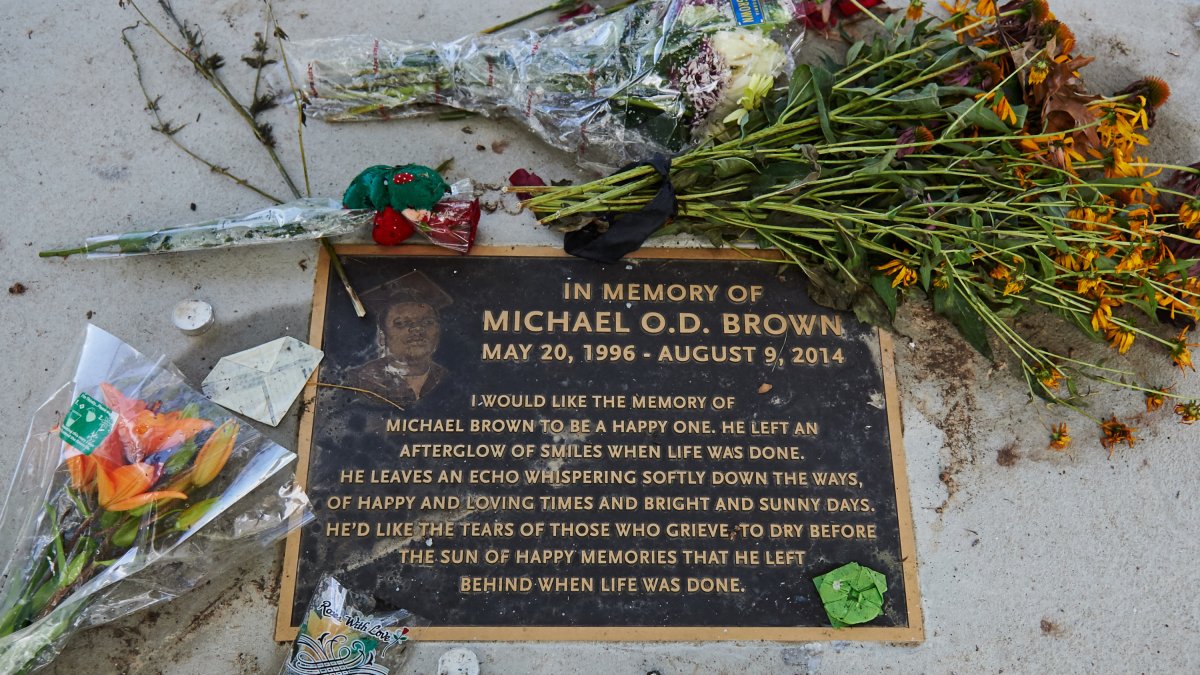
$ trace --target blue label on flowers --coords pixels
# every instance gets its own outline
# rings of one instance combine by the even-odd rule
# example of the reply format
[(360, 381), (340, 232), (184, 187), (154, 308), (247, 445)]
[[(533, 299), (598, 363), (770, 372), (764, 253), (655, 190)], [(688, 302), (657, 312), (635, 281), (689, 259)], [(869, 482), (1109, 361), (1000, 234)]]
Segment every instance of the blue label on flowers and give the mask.
[(760, 0), (730, 0), (735, 18), (739, 25), (756, 25), (762, 23), (764, 18)]

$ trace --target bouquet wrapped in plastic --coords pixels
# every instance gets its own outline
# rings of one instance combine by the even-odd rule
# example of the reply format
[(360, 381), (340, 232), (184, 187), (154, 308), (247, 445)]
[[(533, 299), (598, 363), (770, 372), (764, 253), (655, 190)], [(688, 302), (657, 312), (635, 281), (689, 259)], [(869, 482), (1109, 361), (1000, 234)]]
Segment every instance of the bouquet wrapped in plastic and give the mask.
[(780, 75), (788, 74), (803, 31), (793, 0), (644, 0), (619, 11), (534, 31), (511, 31), (494, 35), (472, 35), (441, 43), (390, 41), (363, 35), (289, 42), (285, 61), (271, 77), (272, 88), (284, 94), (294, 84), (309, 116), (334, 121), (353, 121), (417, 115), (443, 106), (520, 120), (547, 143), (578, 155), (583, 165), (606, 170), (658, 154), (671, 154), (705, 139), (748, 98), (762, 98)]
[(237, 247), (284, 241), (299, 241), (347, 235), (364, 229), (373, 220), (370, 212), (348, 210), (337, 200), (325, 198), (305, 198), (255, 211), (201, 222), (129, 233), (96, 235), (87, 238), (82, 246), (42, 251), (40, 257), (60, 257), (81, 254), (90, 259), (108, 258), (147, 254)]
[[(377, 242), (397, 244), (418, 232), (430, 243), (462, 253), (468, 252), (474, 242), (480, 217), (479, 202), (474, 196), (475, 186), (469, 179), (447, 185), (433, 169), (407, 165), (398, 167), (371, 167), (375, 169), (392, 170), (370, 194), (348, 191), (344, 202), (328, 198), (304, 198), (254, 211), (201, 222), (142, 231), (89, 236), (82, 245), (41, 251), (40, 257), (64, 257), (83, 254), (89, 260), (161, 253), (230, 248), (269, 243), (278, 243), (365, 234), (372, 224)], [(436, 181), (436, 191), (409, 210), (406, 202), (399, 208), (408, 210), (408, 215), (392, 227), (395, 214), (383, 214), (384, 210), (399, 198), (395, 193), (405, 185), (394, 180), (401, 176), (413, 177), (406, 170), (424, 169), (430, 175), (429, 182)], [(391, 241), (381, 241), (381, 228), (386, 228)]]
[(109, 621), (183, 593), (246, 556), (259, 552), (311, 517), (307, 498), (291, 481), (295, 455), (257, 433), (187, 386), (181, 375), (162, 360), (150, 359), (101, 329), (89, 325), (73, 378), (36, 411), (28, 436), (0, 506), (0, 574), (0, 673), (29, 672), (50, 663), (73, 632)]

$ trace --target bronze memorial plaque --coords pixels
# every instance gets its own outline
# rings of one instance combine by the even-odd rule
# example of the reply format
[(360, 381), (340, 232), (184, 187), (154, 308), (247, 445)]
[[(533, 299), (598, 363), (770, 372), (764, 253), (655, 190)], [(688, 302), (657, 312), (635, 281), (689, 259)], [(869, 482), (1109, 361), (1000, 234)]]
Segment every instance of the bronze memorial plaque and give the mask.
[[(650, 250), (608, 267), (545, 249), (485, 249), (466, 257), (420, 248), (342, 247), (345, 263), (369, 314), (359, 320), (324, 258), (318, 273), (311, 342), (326, 354), (306, 392), (300, 444), (300, 478), (314, 503), (317, 519), (287, 541), (277, 638), (292, 639), (318, 575), (333, 571), (345, 585), (373, 594), (381, 604), (409, 609), (431, 621), (416, 637), (437, 640), (918, 640), (923, 637), (912, 526), (890, 340), (873, 328), (811, 302), (797, 271), (733, 252)], [(832, 629), (812, 578), (853, 561), (883, 573), (888, 587), (881, 616), (861, 626)]]

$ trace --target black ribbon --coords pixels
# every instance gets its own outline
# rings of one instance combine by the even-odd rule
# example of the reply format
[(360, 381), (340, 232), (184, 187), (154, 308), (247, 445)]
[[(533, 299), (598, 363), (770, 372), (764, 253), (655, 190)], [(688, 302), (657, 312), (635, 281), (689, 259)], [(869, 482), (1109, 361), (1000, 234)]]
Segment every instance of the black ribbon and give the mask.
[(565, 234), (564, 249), (568, 254), (602, 263), (611, 264), (618, 262), (623, 256), (640, 248), (648, 237), (661, 227), (677, 213), (676, 193), (670, 178), (671, 159), (663, 156), (656, 156), (648, 161), (623, 167), (622, 172), (641, 166), (651, 166), (662, 176), (662, 183), (657, 193), (649, 203), (638, 211), (607, 216), (608, 228), (602, 232), (596, 224)]

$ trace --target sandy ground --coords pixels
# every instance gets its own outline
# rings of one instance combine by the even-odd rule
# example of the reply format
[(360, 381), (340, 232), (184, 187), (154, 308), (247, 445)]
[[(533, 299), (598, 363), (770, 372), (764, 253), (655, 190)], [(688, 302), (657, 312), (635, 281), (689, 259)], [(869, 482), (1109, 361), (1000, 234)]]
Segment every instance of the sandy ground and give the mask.
[[(1200, 518), (1195, 489), (1200, 477), (1197, 431), (1177, 425), (1167, 414), (1139, 418), (1138, 446), (1107, 457), (1081, 419), (1075, 449), (1059, 455), (1045, 450), (1047, 425), (1060, 417), (1028, 401), (1022, 383), (978, 357), (916, 302), (900, 314), (898, 366), (927, 635), (920, 646), (845, 643), (599, 644), (475, 644), (486, 673), (575, 673), (1106, 672), (1200, 672), (1200, 618), (1192, 593)], [(316, 247), (310, 244), (110, 261), (39, 260), (38, 249), (136, 225), (171, 224), (262, 207), (263, 199), (210, 173), (155, 134), (119, 32), (136, 18), (114, 1), (3, 2), (0, 6), (0, 177), (5, 197), (0, 223), (0, 286), (24, 285), (24, 294), (0, 293), (0, 351), (7, 384), (1, 388), (0, 471), (10, 474), (31, 413), (59, 380), (88, 319), (150, 353), (164, 353), (198, 383), (220, 356), (284, 335), (306, 336)], [(179, 600), (76, 636), (50, 673), (275, 673), (285, 650), (271, 640), (278, 581), (277, 551), (266, 551), (238, 571)], [(1153, 133), (1157, 158), (1182, 164), (1200, 159), (1200, 3), (1189, 1), (1058, 0), (1053, 8), (1077, 33), (1082, 52), (1098, 57), (1086, 74), (1096, 90), (1113, 90), (1144, 74), (1165, 76), (1176, 91)], [(452, 174), (498, 184), (516, 167), (533, 167), (548, 178), (576, 178), (569, 159), (543, 147), (512, 124), (473, 119), (459, 122), (414, 121), (348, 126), (309, 125), (306, 138), (314, 193), (334, 195), (365, 164), (456, 160)], [(295, 38), (361, 32), (416, 39), (451, 38), (539, 5), (539, 0), (419, 0), (330, 3), (278, 0), (281, 22)], [(179, 137), (219, 162), (280, 192), (284, 188), (239, 121), (215, 103), (211, 90), (142, 29), (134, 38), (166, 117), (188, 125)], [(177, 1), (181, 13), (205, 26), (207, 43), (227, 56), (227, 79), (246, 92), (253, 73), (238, 60), (264, 25), (263, 3), (253, 0)], [(481, 243), (559, 244), (528, 216), (499, 213), (487, 217)], [(170, 325), (170, 309), (184, 298), (203, 298), (215, 306), (219, 327), (200, 338), (186, 338)], [(416, 644), (410, 672), (431, 673), (447, 644)], [(286, 163), (297, 166), (290, 115), (271, 112)], [(1139, 402), (1125, 396), (1095, 396), (1093, 411), (1134, 415)], [(295, 413), (270, 436), (294, 448)], [(1162, 362), (1132, 359), (1128, 365), (1145, 374), (1169, 374)]]

